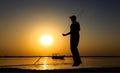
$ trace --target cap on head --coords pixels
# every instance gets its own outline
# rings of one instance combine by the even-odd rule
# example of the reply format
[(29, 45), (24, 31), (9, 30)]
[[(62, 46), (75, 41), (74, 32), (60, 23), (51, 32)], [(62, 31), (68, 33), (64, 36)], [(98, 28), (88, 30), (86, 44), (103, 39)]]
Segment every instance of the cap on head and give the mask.
[(75, 15), (72, 15), (71, 17), (70, 15), (70, 19), (76, 20), (76, 16)]

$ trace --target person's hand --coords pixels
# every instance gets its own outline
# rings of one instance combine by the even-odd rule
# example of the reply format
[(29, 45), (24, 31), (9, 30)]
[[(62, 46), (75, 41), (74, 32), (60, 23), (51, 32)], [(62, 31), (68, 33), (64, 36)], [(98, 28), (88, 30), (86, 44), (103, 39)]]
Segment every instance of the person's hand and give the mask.
[(64, 36), (66, 36), (66, 34), (61, 34)]

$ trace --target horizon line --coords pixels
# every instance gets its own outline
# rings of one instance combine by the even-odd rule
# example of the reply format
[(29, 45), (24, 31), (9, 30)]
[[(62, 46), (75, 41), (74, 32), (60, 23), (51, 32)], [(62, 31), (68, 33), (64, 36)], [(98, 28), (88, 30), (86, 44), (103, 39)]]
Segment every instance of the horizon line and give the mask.
[[(34, 57), (54, 57), (52, 56), (0, 56), (0, 58), (17, 58), (17, 57), (22, 58), (29, 57), (27, 58)], [(79, 56), (82, 57), (120, 57), (120, 56)], [(71, 56), (66, 56), (62, 55), (60, 56), (69, 57), (73, 57)]]

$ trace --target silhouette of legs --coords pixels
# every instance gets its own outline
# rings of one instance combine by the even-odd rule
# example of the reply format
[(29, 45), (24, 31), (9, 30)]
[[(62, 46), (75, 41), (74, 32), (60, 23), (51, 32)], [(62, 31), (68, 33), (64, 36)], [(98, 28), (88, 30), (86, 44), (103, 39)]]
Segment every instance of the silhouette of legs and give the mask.
[(71, 51), (73, 56), (73, 60), (74, 62), (73, 66), (77, 66), (82, 63), (79, 55), (78, 48), (77, 48), (79, 41), (79, 37), (77, 40), (76, 37), (73, 41), (71, 38), (71, 45), (70, 43), (71, 47)]

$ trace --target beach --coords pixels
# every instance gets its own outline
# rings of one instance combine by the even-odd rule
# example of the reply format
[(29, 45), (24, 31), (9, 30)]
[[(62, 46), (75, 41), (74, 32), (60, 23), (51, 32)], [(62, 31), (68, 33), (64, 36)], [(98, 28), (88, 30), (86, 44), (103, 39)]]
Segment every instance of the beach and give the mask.
[(32, 69), (34, 70), (29, 69), (25, 69), (13, 68), (0, 68), (0, 73), (120, 73), (120, 67), (108, 67), (106, 68), (102, 67), (100, 68), (84, 68), (70, 69), (61, 69), (47, 70), (36, 70)]
[(39, 62), (36, 63), (36, 61), (40, 58), (36, 57), (38, 58), (1, 58), (0, 60), (1, 64), (0, 69), (0, 73), (92, 73), (90, 72), (97, 73), (120, 73), (120, 66), (119, 61), (120, 63), (120, 58), (118, 57), (82, 57), (82, 59), (83, 63), (80, 66), (74, 67), (72, 65), (73, 62), (71, 57), (65, 57), (65, 59), (63, 60), (54, 60), (50, 58), (52, 57), (45, 57), (41, 58)]

